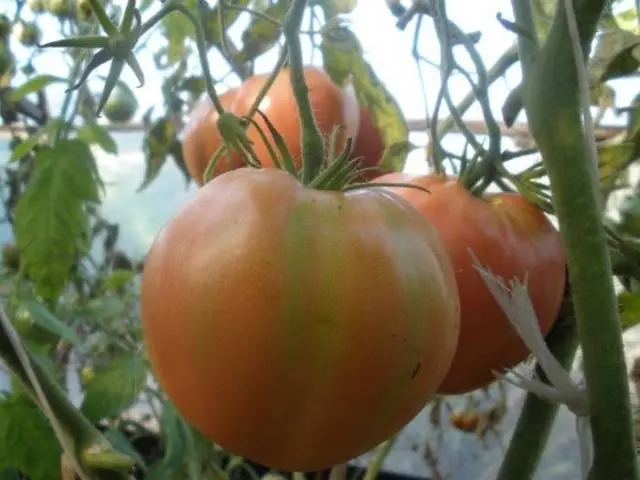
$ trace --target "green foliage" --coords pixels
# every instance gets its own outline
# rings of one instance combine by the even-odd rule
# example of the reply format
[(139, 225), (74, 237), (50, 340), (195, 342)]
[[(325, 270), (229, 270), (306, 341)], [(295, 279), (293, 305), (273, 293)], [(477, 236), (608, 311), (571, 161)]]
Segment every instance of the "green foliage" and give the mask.
[(0, 470), (9, 468), (13, 468), (29, 476), (30, 480), (55, 480), (60, 478), (60, 463), (61, 449), (53, 430), (47, 418), (28, 396), (21, 394), (12, 394), (0, 399)]
[(145, 362), (140, 356), (131, 355), (114, 359), (105, 369), (97, 373), (87, 384), (84, 398), (81, 407), (82, 413), (89, 419), (94, 422), (107, 417), (116, 416), (135, 402), (137, 398), (146, 388), (147, 374), (147, 368)]
[(619, 305), (622, 329), (626, 330), (640, 323), (640, 291), (635, 291), (633, 292), (623, 292), (618, 295), (618, 299)]
[(243, 47), (236, 57), (236, 61), (241, 64), (255, 59), (272, 48), (280, 38), (281, 32), (278, 25), (284, 18), (291, 4), (291, 0), (277, 0), (261, 12), (263, 15), (252, 18), (250, 25), (242, 34)]
[(86, 143), (76, 140), (62, 140), (53, 147), (42, 147), (35, 156), (35, 170), (27, 188), (16, 208), (15, 232), (21, 255), (21, 267), (35, 284), (38, 294), (48, 299), (54, 299), (62, 290), (68, 278), (69, 272), (78, 255), (86, 250), (87, 222), (86, 204), (99, 202), (99, 194), (95, 160)]
[(409, 132), (404, 116), (399, 106), (389, 91), (382, 83), (371, 67), (363, 57), (362, 48), (356, 36), (345, 26), (334, 26), (324, 33), (321, 48), (323, 55), (324, 67), (335, 82), (340, 85), (345, 85), (350, 77), (353, 84), (360, 105), (371, 111), (373, 115), (374, 125), (380, 130), (385, 146), (385, 151), (380, 164), (381, 170), (392, 171), (397, 171), (403, 168), (410, 149)]
[(111, 135), (108, 129), (94, 122), (90, 121), (80, 127), (77, 132), (77, 139), (81, 140), (89, 144), (95, 144), (101, 147), (106, 152), (114, 155), (118, 155), (118, 148), (117, 144)]

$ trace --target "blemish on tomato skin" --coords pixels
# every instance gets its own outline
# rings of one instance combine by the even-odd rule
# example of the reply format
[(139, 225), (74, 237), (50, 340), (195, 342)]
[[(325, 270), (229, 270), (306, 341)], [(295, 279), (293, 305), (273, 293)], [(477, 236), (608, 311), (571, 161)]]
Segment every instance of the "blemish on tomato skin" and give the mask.
[(421, 362), (418, 362), (412, 373), (411, 377), (412, 379), (416, 377), (421, 368)]

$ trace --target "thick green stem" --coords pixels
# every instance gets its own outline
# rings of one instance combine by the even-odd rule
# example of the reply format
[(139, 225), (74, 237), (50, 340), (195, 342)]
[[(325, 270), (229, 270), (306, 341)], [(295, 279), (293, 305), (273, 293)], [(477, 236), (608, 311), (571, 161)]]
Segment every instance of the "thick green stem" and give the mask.
[[(589, 398), (590, 419), (594, 449), (594, 462), (589, 479), (637, 479), (633, 427), (620, 324), (602, 215), (599, 205), (599, 190), (589, 158), (589, 149), (581, 120), (578, 81), (565, 9), (559, 7), (545, 44), (535, 56), (531, 50), (531, 40), (522, 36), (519, 40), (524, 76), (523, 98), (532, 134), (538, 145), (549, 175), (554, 206), (564, 241), (580, 340), (584, 356), (584, 369)], [(574, 2), (583, 50), (587, 50), (594, 36), (597, 23), (607, 0), (584, 0)], [(529, 20), (522, 17), (522, 0), (512, 0), (517, 22), (526, 25)]]
[[(534, 478), (540, 459), (545, 447), (558, 410), (558, 406), (541, 399), (536, 394), (528, 393), (525, 399), (520, 416), (496, 480), (506, 480)], [(576, 323), (574, 318), (565, 317), (559, 320), (547, 337), (547, 345), (556, 358), (566, 369), (570, 369), (578, 344)], [(546, 377), (539, 366), (535, 369), (537, 374), (543, 382)]]
[(291, 73), (290, 78), (293, 91), (296, 100), (301, 126), (302, 162), (302, 183), (306, 185), (315, 177), (322, 167), (324, 155), (324, 143), (316, 124), (308, 94), (309, 90), (304, 77), (304, 68), (299, 34), (306, 5), (306, 0), (294, 0), (283, 23), (283, 30), (289, 49), (289, 61)]

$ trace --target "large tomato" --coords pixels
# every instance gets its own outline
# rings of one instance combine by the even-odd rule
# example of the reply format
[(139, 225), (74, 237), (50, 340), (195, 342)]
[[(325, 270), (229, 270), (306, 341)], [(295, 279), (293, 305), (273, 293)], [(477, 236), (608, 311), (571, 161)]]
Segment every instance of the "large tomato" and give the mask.
[(565, 255), (560, 234), (539, 209), (519, 195), (508, 193), (488, 194), (481, 198), (473, 196), (453, 178), (433, 175), (415, 176), (399, 173), (390, 173), (377, 178), (373, 182), (410, 183), (429, 189), (430, 194), (413, 188), (395, 187), (391, 189), (413, 204), (437, 229), (444, 241), (454, 266), (461, 302), (461, 326), (457, 352), (448, 374), (439, 389), (440, 394), (455, 394), (468, 392), (487, 385), (494, 380), (493, 370), (502, 371), (523, 361), (528, 355), (528, 351), (486, 286), (479, 273), (473, 267), (469, 250), (473, 251), (481, 264), (506, 280), (516, 277), (522, 280), (527, 276), (528, 288), (543, 334), (548, 333), (554, 323), (562, 301), (565, 284)]
[[(304, 75), (309, 91), (309, 98), (316, 123), (321, 134), (328, 140), (335, 127), (342, 124), (345, 128), (339, 134), (335, 153), (340, 153), (348, 137), (355, 138), (359, 125), (359, 105), (352, 86), (341, 88), (335, 84), (324, 70), (314, 66), (305, 66)], [(283, 138), (297, 166), (300, 167), (302, 154), (301, 137), (301, 127), (299, 119), (297, 105), (290, 82), (290, 68), (282, 68), (259, 107)], [(246, 115), (269, 77), (269, 73), (251, 77), (244, 82), (240, 88), (231, 109), (237, 115)], [(272, 166), (273, 162), (268, 153), (268, 149), (254, 125), (247, 128), (247, 136), (254, 144), (254, 149), (263, 166)], [(270, 139), (270, 135), (264, 120), (257, 115), (253, 118), (265, 133), (272, 148), (276, 149), (275, 143)]]
[[(353, 158), (362, 157), (360, 168), (366, 168), (377, 167), (382, 158), (385, 148), (384, 142), (380, 132), (375, 125), (371, 111), (363, 107), (360, 111), (360, 120), (358, 132), (354, 140), (352, 155)], [(370, 180), (379, 176), (385, 173), (375, 169), (371, 169), (362, 173), (360, 180), (363, 181)]]
[[(222, 138), (216, 124), (219, 115), (207, 93), (205, 93), (199, 100), (191, 114), (186, 125), (183, 130), (182, 149), (184, 159), (188, 170), (191, 176), (198, 185), (202, 185), (204, 173), (213, 155), (223, 143)], [(241, 157), (234, 152), (231, 156), (231, 162), (226, 152), (219, 159), (213, 172), (217, 175), (238, 168), (244, 165)], [(234, 100), (237, 93), (237, 89), (230, 89), (218, 97), (224, 109), (228, 110)]]
[(292, 471), (313, 471), (340, 464), (373, 448), (400, 429), (416, 415), (435, 392), (448, 369), (457, 345), (460, 305), (453, 270), (438, 233), (409, 203), (380, 188), (343, 193), (307, 189), (282, 169), (244, 167), (212, 179), (168, 223), (156, 238), (146, 259), (141, 292), (141, 313), (148, 354), (159, 383), (183, 416), (208, 437), (226, 449), (271, 468)]

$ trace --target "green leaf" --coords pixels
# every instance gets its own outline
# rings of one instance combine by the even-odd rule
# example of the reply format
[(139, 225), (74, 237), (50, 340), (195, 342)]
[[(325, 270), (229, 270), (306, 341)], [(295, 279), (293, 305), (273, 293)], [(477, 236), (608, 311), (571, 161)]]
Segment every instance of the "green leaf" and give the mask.
[(33, 150), (33, 149), (40, 141), (44, 136), (54, 132), (61, 125), (61, 121), (57, 120), (52, 120), (48, 123), (29, 136), (27, 140), (17, 145), (10, 155), (9, 162), (15, 161), (23, 157)]
[(117, 144), (111, 135), (108, 129), (96, 123), (87, 123), (78, 129), (77, 138), (91, 144), (96, 144), (102, 148), (106, 152), (110, 154), (117, 155), (118, 153), (118, 148)]
[(160, 422), (160, 429), (163, 433), (165, 442), (165, 452), (163, 460), (152, 468), (149, 473), (147, 480), (159, 480), (172, 477), (178, 475), (181, 471), (184, 458), (187, 452), (186, 434), (182, 420), (176, 409), (170, 401), (165, 400), (162, 409), (162, 416)]
[(25, 302), (25, 304), (35, 323), (57, 336), (68, 341), (75, 347), (81, 347), (82, 343), (79, 337), (74, 330), (64, 323), (34, 299), (30, 299)]
[(12, 91), (10, 95), (10, 100), (13, 102), (17, 102), (24, 98), (28, 94), (36, 92), (43, 89), (50, 84), (58, 82), (65, 83), (69, 80), (57, 76), (44, 74), (45, 75), (39, 75), (28, 80), (19, 87)]
[(640, 65), (640, 61), (634, 53), (636, 48), (640, 43), (640, 36), (621, 29), (614, 29), (612, 31), (599, 35), (594, 52), (589, 62), (589, 74), (592, 78), (592, 84), (594, 84), (625, 76), (636, 71)]
[(119, 430), (115, 428), (110, 428), (103, 433), (105, 437), (115, 449), (131, 457), (139, 465), (145, 467), (146, 463), (127, 436), (125, 435)]
[[(241, 64), (251, 61), (271, 49), (277, 42), (281, 35), (281, 31), (276, 24), (258, 16), (253, 16), (248, 28), (243, 32), (241, 37), (243, 45), (241, 50), (235, 58), (237, 62)], [(291, 0), (278, 0), (261, 12), (276, 22), (282, 22), (290, 6)]]
[(79, 253), (87, 247), (78, 240), (88, 236), (88, 223), (85, 208), (86, 202), (98, 202), (99, 199), (95, 160), (87, 144), (77, 140), (64, 140), (57, 143), (55, 147), (43, 147), (36, 155), (33, 175), (24, 193), (20, 198), (16, 207), (14, 228), (21, 255), (21, 264), (27, 274), (35, 284), (37, 293), (47, 299), (53, 299), (60, 293), (66, 282), (70, 269)]
[(168, 116), (160, 119), (153, 123), (144, 141), (143, 148), (145, 155), (146, 164), (145, 177), (138, 191), (141, 191), (151, 184), (158, 175), (165, 163), (167, 155), (171, 153), (175, 147), (177, 141), (177, 128), (175, 124)]
[[(177, 13), (173, 13), (164, 17), (162, 21), (165, 30), (168, 47), (166, 51), (167, 58), (169, 66), (183, 59), (187, 53), (186, 41), (190, 38), (195, 38), (195, 33), (193, 25), (184, 15)], [(198, 0), (182, 0), (182, 4), (195, 11), (197, 6)]]
[(0, 470), (4, 469), (13, 468), (28, 476), (29, 480), (60, 480), (60, 464), (61, 448), (53, 430), (47, 418), (28, 396), (19, 394), (0, 399)]
[(335, 83), (344, 87), (351, 78), (359, 103), (364, 109), (369, 110), (372, 114), (374, 125), (379, 129), (385, 145), (385, 151), (378, 167), (384, 171), (399, 171), (403, 168), (411, 146), (409, 139), (409, 130), (400, 107), (391, 94), (381, 82), (371, 67), (363, 57), (361, 45), (355, 35), (346, 26), (334, 25), (324, 33), (321, 48), (323, 56), (324, 67)]
[[(203, 16), (204, 17), (203, 26), (205, 33), (205, 38), (210, 45), (221, 46), (221, 38), (219, 14), (219, 7), (218, 5), (214, 8), (206, 12)], [(233, 5), (239, 8), (228, 8), (224, 9), (223, 22), (228, 33), (229, 28), (234, 24), (242, 12), (241, 8), (247, 7), (251, 0), (236, 0)]]
[(632, 142), (626, 142), (622, 143), (614, 143), (603, 145), (598, 148), (599, 159), (598, 166), (598, 170), (601, 187), (605, 190), (611, 189), (615, 184), (620, 174), (624, 172), (632, 159), (632, 155), (634, 150), (634, 146)]
[(618, 295), (618, 300), (620, 312), (621, 324), (623, 330), (626, 330), (640, 323), (640, 293), (634, 292), (623, 292)]
[(146, 389), (147, 369), (142, 357), (132, 355), (120, 357), (114, 360), (103, 370), (90, 380), (86, 386), (85, 396), (80, 409), (89, 420), (93, 422), (109, 417), (117, 415), (132, 405), (140, 394)]

